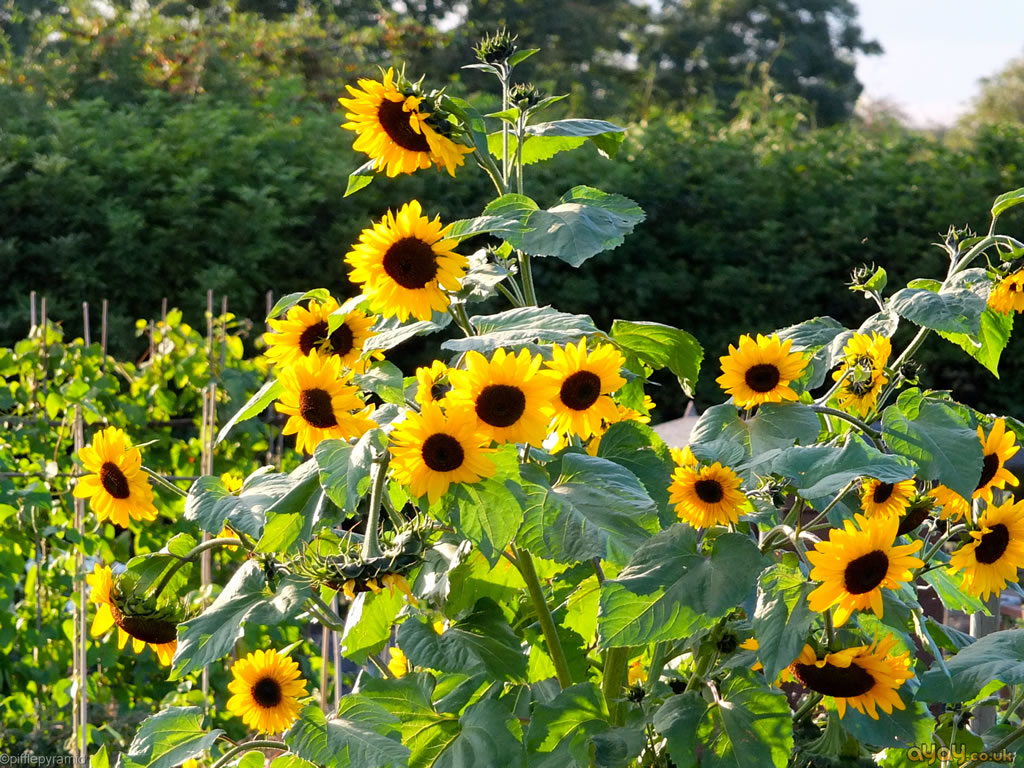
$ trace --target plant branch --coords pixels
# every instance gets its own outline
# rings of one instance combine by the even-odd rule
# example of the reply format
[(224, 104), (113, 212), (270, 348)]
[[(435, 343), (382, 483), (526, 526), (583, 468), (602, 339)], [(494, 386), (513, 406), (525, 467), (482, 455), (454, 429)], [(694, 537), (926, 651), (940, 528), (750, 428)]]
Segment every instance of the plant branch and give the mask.
[(231, 758), (243, 751), (259, 749), (275, 749), (283, 751), (288, 751), (288, 746), (283, 742), (268, 740), (254, 740), (237, 745), (231, 749), (218, 759), (212, 768), (223, 768), (230, 762)]
[(158, 485), (184, 498), (187, 498), (189, 492), (183, 490), (167, 480), (163, 476), (143, 465), (141, 468), (145, 473), (155, 480)]
[(557, 679), (562, 689), (569, 687), (572, 682), (567, 663), (548, 604), (545, 597), (530, 553), (526, 549), (521, 550), (512, 545), (520, 572), (525, 582), (535, 609), (547, 647), (548, 652), (555, 667)]
[(225, 537), (211, 539), (196, 546), (187, 554), (181, 557), (173, 564), (157, 585), (153, 593), (154, 599), (159, 596), (178, 570), (186, 564), (191, 562), (202, 552), (222, 546), (243, 546), (243, 542), (239, 538)]
[[(1017, 728), (1017, 729), (985, 751), (990, 755), (1000, 752), (1024, 736), (1024, 724)], [(961, 768), (973, 768), (985, 762), (980, 759), (974, 759), (964, 764)]]
[(631, 651), (630, 647), (613, 647), (606, 650), (602, 681), (602, 690), (613, 726), (622, 725), (623, 710), (622, 703), (622, 692), (627, 679), (627, 667)]
[(811, 409), (816, 412), (830, 415), (848, 422), (859, 428), (871, 441), (879, 450), (884, 450), (881, 441), (881, 433), (875, 430), (867, 423), (853, 416), (842, 411), (821, 405), (810, 405)]
[(379, 529), (381, 503), (387, 472), (388, 459), (386, 452), (383, 456), (374, 458), (371, 472), (372, 476), (371, 494), (365, 527), (365, 531), (362, 550), (362, 556), (364, 560), (381, 556), (379, 544)]

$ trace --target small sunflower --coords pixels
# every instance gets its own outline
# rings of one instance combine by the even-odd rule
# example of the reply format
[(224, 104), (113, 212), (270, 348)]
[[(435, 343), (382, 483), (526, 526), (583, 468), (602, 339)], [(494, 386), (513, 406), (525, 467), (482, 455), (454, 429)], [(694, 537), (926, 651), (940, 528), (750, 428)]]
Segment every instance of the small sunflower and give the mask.
[(585, 338), (576, 345), (553, 346), (552, 358), (541, 375), (551, 379), (557, 386), (557, 395), (552, 402), (554, 413), (554, 430), (560, 434), (571, 433), (585, 440), (601, 431), (602, 421), (614, 423), (619, 413), (610, 395), (627, 382), (619, 372), (626, 362), (620, 352), (611, 345), (598, 345), (588, 353)]
[(731, 469), (716, 462), (710, 466), (699, 468), (695, 466), (679, 466), (673, 471), (669, 502), (675, 504), (677, 515), (694, 527), (706, 527), (738, 523), (740, 511), (747, 502), (747, 498), (739, 489), (742, 482), (740, 477)]
[(176, 623), (151, 617), (128, 616), (123, 613), (115, 600), (116, 592), (112, 571), (109, 567), (96, 564), (92, 573), (85, 576), (90, 589), (89, 601), (99, 606), (89, 632), (94, 638), (103, 635), (114, 626), (118, 626), (118, 648), (123, 649), (131, 637), (134, 653), (140, 653), (147, 644), (156, 653), (161, 664), (170, 666), (177, 647), (177, 634)]
[(940, 519), (945, 520), (950, 519), (957, 521), (965, 517), (970, 518), (971, 502), (944, 485), (940, 484), (929, 491), (929, 496), (934, 499), (936, 505), (940, 507)]
[(968, 593), (987, 600), (991, 593), (999, 594), (1008, 582), (1018, 582), (1017, 570), (1024, 565), (1024, 502), (1010, 502), (997, 506), (989, 506), (981, 516), (978, 522), (979, 529), (970, 533), (972, 540), (951, 555), (949, 572), (964, 571), (963, 587)]
[(396, 646), (390, 647), (390, 658), (387, 664), (387, 668), (395, 678), (400, 678), (408, 674), (410, 666), (408, 659), (402, 650)]
[(641, 659), (636, 659), (629, 664), (628, 670), (627, 685), (632, 686), (641, 683), (646, 682), (648, 678), (647, 672), (642, 663)]
[(428, 168), (433, 164), (439, 168), (444, 167), (451, 177), (455, 175), (455, 168), (464, 164), (464, 155), (473, 152), (472, 148), (455, 143), (438, 131), (448, 124), (435, 123), (430, 113), (420, 111), (422, 98), (406, 91), (401, 82), (396, 83), (394, 69), (390, 67), (381, 81), (364, 78), (359, 79), (358, 88), (346, 86), (353, 98), (340, 98), (339, 102), (345, 108), (348, 121), (341, 127), (358, 133), (353, 148), (373, 158), (375, 170), (385, 169), (388, 177)]
[(432, 402), (440, 402), (446, 397), (451, 388), (448, 382), (449, 368), (440, 361), (434, 360), (429, 367), (420, 367), (416, 369), (417, 390), (415, 398), (416, 402), (422, 406)]
[(827, 654), (820, 661), (812, 647), (806, 644), (800, 655), (788, 668), (789, 673), (808, 689), (834, 699), (840, 718), (844, 717), (847, 705), (878, 721), (878, 708), (891, 715), (894, 709), (904, 709), (905, 705), (896, 691), (914, 675), (910, 668), (909, 650), (897, 655), (889, 655), (897, 641), (891, 634), (882, 639), (877, 639), (870, 646), (862, 645)]
[(888, 483), (872, 478), (863, 483), (861, 493), (861, 507), (868, 517), (899, 516), (906, 510), (916, 492), (916, 484), (914, 478), (894, 483)]
[[(629, 421), (633, 421), (643, 424), (648, 424), (651, 420), (649, 410), (654, 408), (654, 404), (650, 397), (645, 395), (643, 406), (648, 412), (639, 411), (625, 406), (620, 403), (616, 403), (616, 417), (611, 421), (602, 420), (600, 427), (586, 447), (587, 455), (598, 456), (602, 439), (605, 433), (610, 429), (613, 424)], [(556, 452), (565, 447), (569, 442), (566, 436), (561, 435), (553, 451)]]
[(1024, 270), (1019, 270), (1007, 276), (994, 286), (990, 292), (987, 304), (994, 311), (1001, 314), (1008, 314), (1012, 312), (1024, 312)]
[(428, 496), (430, 503), (437, 501), (448, 489), (451, 483), (475, 483), (496, 473), (496, 466), (486, 455), (488, 438), (476, 431), (475, 420), (457, 412), (447, 417), (436, 402), (424, 406), (421, 413), (409, 412), (405, 420), (396, 426), (391, 435), (392, 470), (396, 481), (409, 487), (415, 497)]
[(923, 546), (923, 542), (918, 540), (906, 545), (894, 546), (899, 523), (898, 516), (866, 518), (858, 513), (855, 517), (857, 525), (846, 519), (843, 529), (831, 529), (828, 542), (820, 542), (806, 555), (814, 567), (809, 575), (811, 579), (824, 582), (807, 596), (811, 611), (823, 612), (836, 605), (835, 626), (843, 625), (854, 611), (870, 608), (880, 619), (883, 615), (882, 588), (898, 589), (900, 584), (911, 579), (911, 569), (923, 566), (923, 561), (911, 555)]
[(739, 348), (729, 345), (729, 354), (720, 358), (723, 373), (716, 380), (727, 394), (732, 396), (736, 405), (741, 408), (750, 408), (763, 403), (797, 399), (797, 394), (788, 384), (801, 377), (808, 362), (802, 352), (789, 352), (793, 342), (790, 338), (783, 342), (775, 335), (768, 337), (758, 334), (756, 340), (745, 334), (739, 338)]
[(288, 656), (280, 656), (274, 649), (265, 651), (258, 650), (235, 662), (231, 669), (233, 679), (227, 686), (232, 695), (227, 702), (227, 709), (233, 714), (241, 718), (246, 726), (265, 733), (276, 733), (286, 731), (298, 717), (300, 709), (299, 698), (306, 695), (306, 682), (302, 679), (298, 664)]
[(674, 462), (679, 467), (696, 467), (698, 462), (688, 445), (683, 448), (670, 448), (670, 455)]
[(153, 491), (141, 466), (141, 454), (138, 449), (129, 447), (125, 432), (112, 426), (94, 435), (92, 445), (84, 446), (79, 452), (79, 458), (90, 473), (79, 478), (73, 490), (74, 497), (90, 499), (90, 506), (101, 521), (108, 519), (116, 525), (127, 527), (130, 520), (148, 521), (156, 518), (157, 512), (153, 502)]
[(1007, 484), (1016, 487), (1019, 479), (1005, 468), (1005, 463), (1020, 450), (1013, 432), (1006, 432), (1004, 418), (995, 419), (991, 430), (986, 438), (981, 425), (976, 429), (981, 442), (984, 456), (982, 473), (972, 498), (976, 499), (980, 498), (992, 502), (992, 489), (1004, 489)]
[(356, 309), (348, 313), (333, 333), (329, 333), (329, 316), (340, 307), (334, 298), (329, 298), (322, 303), (311, 299), (307, 308), (297, 305), (290, 308), (283, 320), (272, 319), (267, 322), (274, 332), (265, 334), (264, 338), (268, 346), (266, 355), (282, 365), (293, 365), (306, 357), (313, 351), (323, 355), (333, 355), (339, 358), (343, 366), (361, 372), (366, 369), (366, 361), (361, 359), (363, 346), (368, 338), (373, 335), (371, 328), (376, 320), (376, 316), (368, 316)]
[(524, 349), (515, 355), (498, 348), (489, 362), (480, 352), (470, 351), (465, 358), (466, 370), (453, 370), (448, 374), (453, 387), (447, 398), (447, 404), (454, 408), (464, 407), (476, 415), (478, 430), (498, 443), (528, 443), (538, 447), (544, 442), (552, 411), (551, 401), (556, 397), (557, 386), (550, 378), (539, 374), (543, 358)]
[(297, 434), (296, 450), (311, 453), (322, 440), (335, 438), (348, 439), (360, 436), (377, 424), (370, 418), (374, 408), (365, 405), (359, 396), (359, 390), (342, 374), (341, 361), (336, 357), (324, 359), (311, 352), (309, 356), (292, 366), (283, 369), (279, 374), (284, 390), (277, 404), (277, 410), (290, 416), (283, 430), (284, 435)]
[(361, 233), (359, 241), (345, 257), (345, 261), (353, 268), (349, 276), (352, 282), (361, 284), (372, 308), (386, 317), (397, 316), (402, 323), (411, 315), (419, 320), (430, 320), (433, 311), (445, 312), (451, 303), (445, 291), (458, 291), (468, 265), (468, 258), (454, 252), (455, 241), (446, 239), (451, 226), (443, 226), (438, 216), (432, 221), (423, 215), (420, 203), (414, 199), (401, 207), (397, 213), (388, 212), (383, 219)]
[(843, 364), (833, 375), (833, 380), (842, 382), (836, 393), (839, 408), (864, 418), (868, 416), (875, 408), (879, 394), (888, 380), (884, 370), (891, 353), (891, 343), (889, 339), (876, 333), (868, 334), (857, 333), (845, 344), (842, 355)]

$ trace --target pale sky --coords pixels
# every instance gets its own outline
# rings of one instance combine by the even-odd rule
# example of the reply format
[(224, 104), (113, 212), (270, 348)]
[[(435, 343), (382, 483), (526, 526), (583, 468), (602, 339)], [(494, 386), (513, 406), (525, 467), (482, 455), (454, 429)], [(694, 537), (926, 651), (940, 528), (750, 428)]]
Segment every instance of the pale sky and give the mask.
[(997, 73), (1011, 59), (1024, 55), (1024, 0), (855, 0), (865, 38), (877, 40), (885, 50), (881, 56), (858, 56), (857, 77), (864, 85), (864, 96), (874, 99), (887, 99), (897, 104), (919, 125), (949, 124), (966, 108), (978, 90), (978, 79)]

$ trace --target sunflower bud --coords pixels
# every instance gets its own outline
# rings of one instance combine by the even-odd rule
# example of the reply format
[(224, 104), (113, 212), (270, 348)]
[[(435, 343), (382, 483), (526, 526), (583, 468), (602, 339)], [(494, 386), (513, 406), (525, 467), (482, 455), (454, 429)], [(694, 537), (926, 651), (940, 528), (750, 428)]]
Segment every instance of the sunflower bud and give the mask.
[(898, 370), (898, 374), (904, 382), (910, 385), (916, 385), (923, 367), (918, 363), (912, 360), (902, 363)]
[(724, 655), (732, 654), (738, 648), (738, 641), (736, 635), (730, 632), (727, 632), (717, 640), (717, 650)]
[(880, 293), (884, 289), (887, 282), (887, 274), (885, 269), (871, 265), (861, 265), (855, 268), (851, 273), (851, 280), (849, 284), (850, 290), (855, 292)]
[(504, 64), (517, 48), (515, 44), (518, 36), (509, 33), (507, 29), (503, 28), (490, 35), (486, 35), (473, 49), (479, 62), (489, 64)]
[(509, 92), (509, 99), (511, 104), (521, 110), (525, 110), (539, 103), (543, 99), (543, 94), (531, 83), (523, 83), (512, 86)]

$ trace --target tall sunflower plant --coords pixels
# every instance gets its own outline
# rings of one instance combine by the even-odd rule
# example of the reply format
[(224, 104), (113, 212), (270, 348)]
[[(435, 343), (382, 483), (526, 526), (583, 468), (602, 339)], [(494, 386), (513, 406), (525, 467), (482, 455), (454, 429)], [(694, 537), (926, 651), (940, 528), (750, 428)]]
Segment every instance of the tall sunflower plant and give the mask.
[[(1000, 213), (1024, 201), (1024, 189), (997, 198), (986, 235), (952, 230), (940, 245), (950, 259), (947, 274), (887, 293), (884, 269), (858, 269), (852, 284), (874, 311), (857, 329), (827, 317), (736, 339), (713, 367), (725, 401), (703, 412), (686, 447), (668, 446), (651, 427), (651, 376), (665, 368), (692, 394), (705, 352), (686, 331), (647, 320), (616, 320), (609, 329), (538, 302), (531, 271), (540, 257), (577, 266), (620, 243), (644, 217), (637, 204), (619, 195), (576, 185), (549, 209), (525, 195), (528, 166), (589, 143), (611, 157), (623, 139), (623, 128), (599, 120), (541, 120), (553, 98), (515, 80), (514, 67), (532, 53), (501, 32), (481, 42), (476, 65), (499, 83), (503, 109), (488, 115), (393, 68), (356, 82), (340, 102), (356, 145), (370, 160), (352, 175), (351, 192), (379, 176), (439, 172), (435, 199), (403, 201), (368, 225), (343, 256), (359, 294), (341, 302), (344, 285), (287, 296), (270, 313), (266, 343), (275, 367), (271, 379), (220, 432), (273, 406), (304, 461), (288, 474), (261, 469), (233, 490), (213, 476), (195, 481), (184, 504), (196, 533), (114, 575), (100, 568), (90, 579), (99, 623), (155, 648), (172, 680), (194, 681), (203, 670), (230, 668), (233, 681), (198, 707), (167, 707), (144, 722), (120, 763), (168, 768), (192, 759), (221, 768), (262, 750), (279, 766), (758, 766), (811, 765), (849, 759), (901, 766), (928, 749), (1000, 752), (1022, 737), (1024, 634), (1012, 629), (976, 637), (938, 611), (1000, 615), (1000, 595), (1019, 595), (1017, 568), (1024, 564), (1024, 502), (1014, 501), (1012, 459), (1024, 426), (1010, 416), (983, 414), (923, 385), (913, 356), (933, 334), (962, 348), (994, 374), (1023, 299), (1017, 266), (1024, 244), (995, 230)], [(151, 514), (136, 452), (120, 435), (102, 433), (80, 458), (91, 474), (75, 490), (107, 516)], [(474, 219), (444, 222), (444, 178), (476, 168), (492, 179), (497, 194)], [(180, 604), (198, 582), (197, 560), (207, 549), (232, 547), (237, 554), (235, 574), (190, 615)], [(431, 364), (403, 372), (387, 356), (404, 341), (427, 334), (442, 339)], [(266, 628), (290, 623), (312, 629), (287, 648), (273, 648)], [(330, 631), (339, 639), (340, 667), (320, 642)]]

